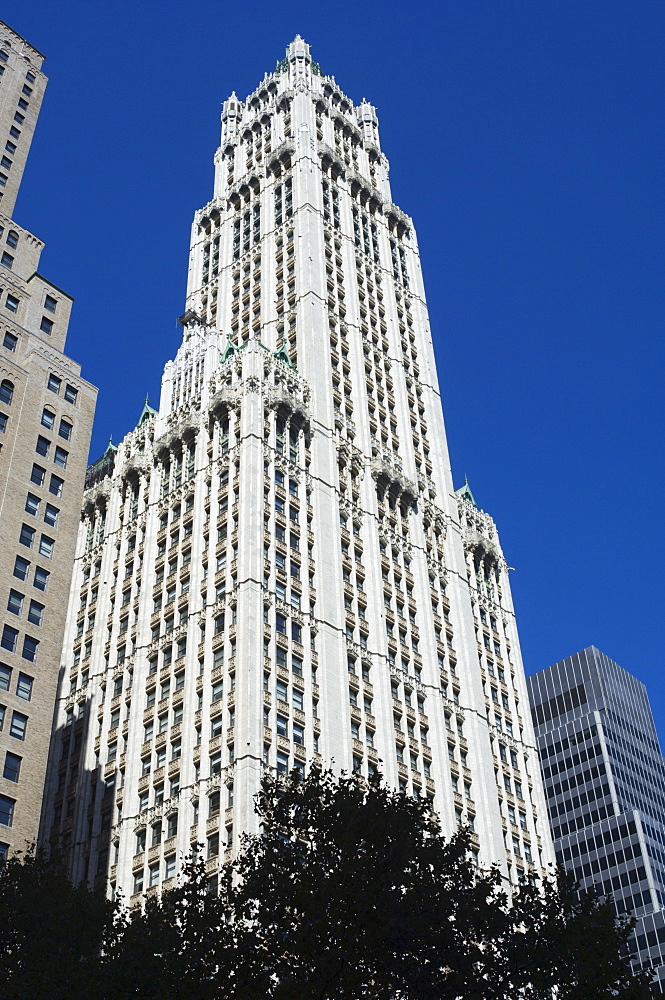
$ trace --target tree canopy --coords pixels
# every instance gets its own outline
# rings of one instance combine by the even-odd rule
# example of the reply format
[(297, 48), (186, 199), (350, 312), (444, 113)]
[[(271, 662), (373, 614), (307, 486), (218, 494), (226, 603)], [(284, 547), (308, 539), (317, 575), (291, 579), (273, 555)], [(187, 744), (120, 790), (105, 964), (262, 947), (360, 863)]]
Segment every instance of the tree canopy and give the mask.
[[(551, 1000), (556, 985), (558, 1000), (644, 1000), (652, 996), (648, 974), (633, 975), (626, 951), (632, 921), (616, 918), (611, 903), (591, 892), (580, 896), (569, 875), (523, 882), (509, 894), (498, 868), (478, 868), (464, 830), (448, 841), (426, 803), (372, 782), (315, 769), (305, 778), (265, 778), (257, 803), (263, 833), (246, 837), (236, 862), (222, 868), (215, 892), (211, 892), (205, 861), (193, 857), (177, 887), (129, 911), (99, 900), (84, 889), (67, 886), (60, 868), (51, 883), (37, 869), (38, 861), (10, 862), (0, 876), (0, 908), (7, 916), (21, 879), (33, 880), (26, 892), (26, 904), (36, 906), (42, 928), (54, 937), (41, 954), (60, 982), (88, 983), (88, 993), (45, 990), (38, 976), (29, 995), (32, 999), (89, 996), (99, 1000), (124, 1000), (129, 997), (171, 1000), (481, 1000)], [(34, 933), (29, 921), (15, 921), (4, 971), (6, 982), (19, 982)], [(5, 993), (14, 1000), (25, 994)]]

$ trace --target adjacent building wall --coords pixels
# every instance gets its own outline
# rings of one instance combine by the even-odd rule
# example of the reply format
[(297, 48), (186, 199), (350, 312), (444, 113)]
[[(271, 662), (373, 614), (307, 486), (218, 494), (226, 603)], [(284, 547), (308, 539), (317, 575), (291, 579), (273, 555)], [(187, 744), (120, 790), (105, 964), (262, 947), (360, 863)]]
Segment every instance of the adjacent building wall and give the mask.
[(0, 139), (11, 165), (0, 164), (0, 461), (0, 854), (23, 849), (37, 836), (77, 530), (97, 390), (81, 378), (80, 366), (63, 353), (73, 299), (38, 272), (43, 243), (11, 218), (12, 211), (46, 81), (40, 69), (43, 56), (0, 21)]
[(638, 919), (633, 941), (636, 967), (656, 969), (658, 991), (665, 992), (665, 768), (646, 690), (643, 684), (593, 645), (529, 677), (527, 683), (537, 737), (551, 828), (558, 862), (573, 871), (583, 888), (595, 886), (604, 894), (613, 897), (617, 913), (634, 913)]

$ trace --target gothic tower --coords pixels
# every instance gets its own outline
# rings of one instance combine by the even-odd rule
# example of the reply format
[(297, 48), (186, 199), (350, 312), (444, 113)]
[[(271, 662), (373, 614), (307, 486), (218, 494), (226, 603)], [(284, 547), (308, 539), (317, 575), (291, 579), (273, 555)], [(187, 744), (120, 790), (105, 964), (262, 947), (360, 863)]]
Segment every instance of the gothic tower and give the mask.
[(245, 830), (257, 830), (252, 800), (266, 767), (283, 772), (318, 760), (365, 776), (378, 769), (392, 786), (429, 798), (447, 832), (468, 823), (481, 862), (500, 862), (508, 878), (552, 859), (505, 561), (491, 519), (477, 510), (467, 487), (457, 495), (453, 487), (416, 237), (412, 221), (393, 202), (374, 108), (364, 101), (356, 106), (311, 58), (308, 45), (297, 36), (276, 68), (243, 103), (233, 94), (223, 107), (213, 198), (193, 219), (182, 345), (165, 367), (158, 413), (146, 407), (135, 429), (90, 470), (78, 547), (43, 837), (64, 839), (76, 877), (102, 878), (134, 899), (171, 881), (194, 842), (204, 843), (211, 879)]

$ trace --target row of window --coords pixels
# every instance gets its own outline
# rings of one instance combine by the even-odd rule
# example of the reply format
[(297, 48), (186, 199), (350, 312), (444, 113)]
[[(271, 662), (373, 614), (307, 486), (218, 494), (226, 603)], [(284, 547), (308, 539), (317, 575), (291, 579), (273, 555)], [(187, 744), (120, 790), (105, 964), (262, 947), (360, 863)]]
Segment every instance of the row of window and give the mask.
[[(19, 631), (5, 623), (0, 640), (0, 647), (8, 651), (13, 653), (18, 651)], [(36, 662), (39, 645), (39, 640), (25, 634), (21, 653), (22, 657), (31, 662)]]
[[(16, 555), (13, 576), (18, 579), (27, 582), (30, 574), (31, 565), (30, 561), (21, 556)], [(34, 566), (32, 582), (34, 587), (43, 592), (47, 591), (50, 572), (38, 566)]]
[[(51, 559), (54, 551), (55, 540), (42, 533), (39, 539), (37, 550), (41, 556)], [(35, 545), (37, 531), (24, 523), (23, 522), (19, 538), (19, 543), (30, 549)]]
[[(17, 677), (15, 691), (16, 696), (26, 701), (30, 701), (32, 696), (33, 678), (23, 672), (19, 672)], [(0, 691), (11, 691), (12, 668), (5, 664), (0, 663)]]
[[(37, 454), (45, 458), (49, 457), (52, 442), (40, 434), (37, 439), (36, 450)], [(69, 453), (60, 446), (55, 446), (53, 454), (53, 463), (62, 468), (66, 468)], [(68, 425), (70, 429), (72, 425)]]
[[(43, 624), (45, 606), (33, 599), (29, 599), (27, 607), (27, 620), (32, 624), (39, 626)], [(18, 617), (22, 616), (25, 599), (25, 595), (15, 590), (11, 589), (9, 595), (7, 610)]]
[[(15, 710), (12, 713), (8, 731), (10, 736), (21, 741), (25, 740), (27, 730), (28, 716)], [(4, 727), (7, 710), (6, 706), (0, 704), (0, 732), (2, 732)]]
[[(7, 406), (12, 404), (15, 386), (13, 382), (5, 378), (0, 384), (0, 402)], [(72, 424), (63, 418), (60, 423), (58, 434), (65, 439), (70, 441), (72, 430)], [(48, 389), (58, 395), (62, 386), (62, 379), (50, 374), (47, 385)], [(73, 404), (77, 402), (78, 390), (66, 383), (64, 394), (65, 401)], [(41, 423), (45, 426), (53, 428), (56, 415), (46, 407), (42, 413)], [(11, 351), (15, 350), (17, 339), (13, 334), (6, 332), (3, 343)], [(48, 454), (48, 446), (45, 451), (40, 451), (39, 454)], [(46, 440), (40, 437), (39, 441)]]
[[(161, 862), (157, 862), (150, 865), (148, 869), (148, 887), (159, 885), (160, 877)], [(174, 878), (176, 874), (176, 854), (174, 853), (164, 860), (164, 879)], [(134, 872), (134, 885), (133, 890), (134, 894), (142, 893), (144, 889), (144, 871)]]

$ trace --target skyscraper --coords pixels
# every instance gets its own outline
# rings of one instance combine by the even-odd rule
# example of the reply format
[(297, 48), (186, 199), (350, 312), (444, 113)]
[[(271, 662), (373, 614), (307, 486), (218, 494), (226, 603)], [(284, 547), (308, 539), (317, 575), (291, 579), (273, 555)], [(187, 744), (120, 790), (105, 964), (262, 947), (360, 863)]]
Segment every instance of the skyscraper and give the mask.
[(592, 646), (527, 678), (557, 861), (571, 870), (584, 888), (596, 885), (605, 895), (612, 895), (618, 913), (634, 912), (638, 919), (633, 940), (637, 967), (658, 969), (660, 991), (665, 992), (665, 766), (644, 685), (598, 649)]
[(37, 837), (67, 604), (96, 394), (96, 390), (80, 377), (80, 367), (63, 353), (73, 299), (38, 272), (43, 242), (15, 222), (12, 213), (45, 86), (41, 54), (0, 21), (0, 342), (0, 771), (0, 856), (6, 855), (10, 848), (22, 850)]
[(182, 345), (164, 370), (159, 410), (145, 405), (135, 428), (90, 468), (72, 589), (43, 837), (64, 842), (76, 878), (104, 879), (134, 898), (171, 882), (192, 843), (203, 842), (211, 879), (245, 831), (258, 829), (252, 801), (266, 767), (282, 772), (318, 761), (365, 775), (379, 768), (390, 785), (430, 799), (449, 834), (460, 823), (470, 824), (481, 861), (500, 863), (507, 878), (550, 861), (551, 853), (507, 571), (492, 519), (476, 508), (469, 486), (453, 489), (415, 231), (411, 220), (393, 203), (375, 110), (365, 101), (355, 105), (311, 58), (308, 45), (297, 36), (276, 68), (243, 103), (234, 94), (224, 104), (212, 199), (193, 219)]

